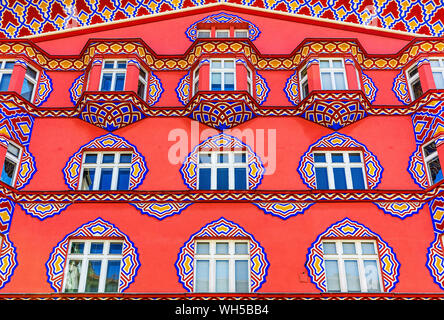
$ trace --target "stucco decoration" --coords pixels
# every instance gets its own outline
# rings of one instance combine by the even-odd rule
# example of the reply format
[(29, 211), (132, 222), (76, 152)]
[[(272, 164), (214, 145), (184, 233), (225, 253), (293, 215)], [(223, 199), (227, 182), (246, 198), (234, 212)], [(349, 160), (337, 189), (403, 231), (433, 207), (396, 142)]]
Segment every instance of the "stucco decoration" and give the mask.
[(259, 244), (251, 234), (247, 232), (239, 225), (222, 217), (217, 220), (209, 223), (194, 234), (189, 239), (179, 250), (178, 258), (175, 264), (179, 281), (188, 292), (193, 292), (194, 284), (194, 256), (195, 248), (194, 244), (195, 238), (202, 237), (208, 237), (216, 239), (221, 238), (241, 238), (249, 240), (250, 266), (250, 292), (257, 292), (265, 281), (269, 264), (264, 248)]
[(322, 233), (318, 237), (308, 250), (306, 266), (311, 280), (321, 292), (327, 292), (326, 274), (323, 255), (322, 240), (327, 238), (338, 239), (376, 239), (380, 265), (382, 274), (383, 292), (391, 292), (395, 287), (398, 281), (400, 264), (395, 255), (392, 248), (377, 234), (373, 232), (365, 226), (358, 223), (347, 218), (344, 219), (330, 226)]
[(123, 138), (110, 133), (97, 138), (79, 148), (79, 149), (74, 155), (70, 157), (63, 170), (66, 185), (72, 190), (77, 190), (80, 177), (83, 151), (87, 149), (90, 151), (96, 149), (103, 151), (105, 149), (115, 150), (122, 149), (132, 150), (131, 170), (130, 173), (129, 190), (136, 189), (142, 182), (148, 171), (148, 169), (146, 165), (144, 156), (138, 152), (136, 146), (130, 143)]
[(106, 221), (99, 217), (93, 221), (86, 223), (71, 233), (65, 236), (54, 248), (50, 255), (49, 259), (46, 264), (48, 281), (52, 288), (56, 292), (61, 292), (63, 288), (63, 282), (64, 270), (69, 248), (69, 242), (71, 238), (83, 238), (87, 239), (102, 238), (114, 238), (123, 240), (122, 259), (120, 269), (120, 276), (118, 288), (119, 293), (125, 291), (134, 280), (140, 266), (139, 255), (136, 248), (129, 238), (110, 222)]

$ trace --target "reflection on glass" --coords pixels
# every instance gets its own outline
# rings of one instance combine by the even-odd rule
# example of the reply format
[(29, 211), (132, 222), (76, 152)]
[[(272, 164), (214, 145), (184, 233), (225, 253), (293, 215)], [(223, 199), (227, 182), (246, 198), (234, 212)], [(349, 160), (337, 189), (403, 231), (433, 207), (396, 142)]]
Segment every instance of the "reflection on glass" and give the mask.
[(229, 263), (228, 260), (216, 260), (216, 292), (228, 292), (229, 280), (228, 273), (229, 275), (228, 267)]
[(94, 179), (95, 175), (95, 169), (93, 168), (85, 168), (83, 172), (82, 180), (81, 185), (81, 190), (93, 190)]
[(236, 260), (235, 263), (235, 292), (247, 292), (249, 291), (248, 280), (248, 261), (246, 260)]
[(328, 292), (339, 292), (340, 290), (339, 271), (338, 266), (338, 262), (335, 260), (325, 260), (326, 275), (327, 283), (327, 288)]
[(88, 268), (86, 281), (85, 292), (98, 292), (99, 283), (101, 266), (102, 261), (98, 260), (90, 260), (88, 264)]
[(196, 263), (196, 279), (195, 288), (196, 292), (209, 292), (209, 261), (207, 260), (197, 260)]
[(110, 260), (112, 261), (108, 261), (107, 272), (105, 288), (105, 292), (118, 292), (119, 279), (120, 269), (120, 261), (118, 260)]
[(361, 292), (359, 276), (358, 265), (356, 260), (346, 260), (344, 261), (346, 276), (347, 286), (348, 292)]
[(78, 292), (79, 286), (80, 274), (81, 270), (82, 262), (81, 260), (70, 260), (68, 263), (68, 272), (66, 277), (65, 292), (74, 292), (72, 293)]
[(380, 290), (379, 278), (378, 273), (377, 264), (375, 260), (365, 260), (364, 263), (365, 275), (367, 287), (368, 292), (379, 292)]

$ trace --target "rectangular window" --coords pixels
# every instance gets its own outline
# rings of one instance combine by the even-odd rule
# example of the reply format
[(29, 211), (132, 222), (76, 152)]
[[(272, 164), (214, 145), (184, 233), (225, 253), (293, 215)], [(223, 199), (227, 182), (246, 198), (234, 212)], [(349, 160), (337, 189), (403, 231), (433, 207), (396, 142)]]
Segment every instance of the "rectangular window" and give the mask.
[(230, 37), (230, 33), (229, 30), (216, 30), (216, 38), (228, 38)]
[(235, 30), (234, 33), (235, 38), (248, 38), (248, 30)]
[(437, 150), (436, 145), (434, 141), (433, 141), (423, 146), (423, 152), (424, 160), (427, 170), (430, 185), (435, 184), (442, 180), (443, 180), (443, 176)]
[(148, 75), (146, 71), (142, 69), (139, 70), (139, 75), (137, 92), (138, 96), (142, 99), (145, 100), (147, 91)]
[(307, 67), (305, 66), (300, 72), (299, 76), (300, 80), (300, 84), (301, 100), (303, 100), (309, 93), (308, 82), (307, 71)]
[(211, 31), (209, 30), (198, 30), (197, 33), (197, 38), (210, 38), (211, 36)]
[(124, 152), (104, 152), (96, 153), (88, 152), (84, 153), (82, 167), (81, 175), (80, 190), (128, 190), (130, 177), (132, 153), (126, 151)]
[(21, 96), (27, 100), (31, 102), (32, 102), (34, 97), (35, 91), (37, 85), (38, 73), (36, 70), (31, 67), (28, 66), (26, 70), (25, 77), (22, 88), (21, 92)]
[(317, 189), (335, 189), (339, 190), (352, 189), (366, 189), (366, 184), (364, 164), (363, 160), (362, 153), (358, 151), (346, 151), (336, 152), (332, 151), (324, 152), (319, 152), (315, 151), (313, 155), (315, 169), (316, 183)]
[(244, 293), (250, 291), (249, 283), (250, 277), (250, 266), (249, 242), (246, 240), (232, 241), (234, 240), (199, 240), (195, 242), (195, 272), (194, 276), (195, 282), (194, 292), (235, 292)]
[(320, 67), (321, 85), (323, 90), (345, 90), (348, 88), (346, 79), (346, 74), (343, 59), (320, 59)]
[(444, 89), (444, 59), (442, 58), (434, 58), (429, 60), (430, 62), (431, 67), (434, 80), (436, 88), (439, 89)]
[(377, 243), (372, 240), (333, 240), (327, 239), (322, 242), (327, 284), (327, 292), (381, 292), (382, 284), (380, 272), (379, 260), (377, 252)]
[(248, 189), (248, 176), (247, 172), (248, 164), (246, 152), (238, 151), (222, 152), (203, 152), (199, 153), (198, 173), (198, 185), (200, 190), (244, 190)]
[(5, 183), (13, 187), (15, 184), (16, 177), (21, 155), (21, 148), (18, 147), (10, 142), (9, 142), (7, 150), (0, 180)]
[(211, 90), (218, 91), (230, 91), (235, 90), (235, 61), (231, 59), (223, 59), (219, 60), (211, 60), (210, 65), (210, 86)]
[(14, 61), (8, 61), (2, 60), (4, 61), (0, 61), (0, 91), (8, 91), (10, 80), (11, 78), (14, 65)]
[(71, 240), (69, 244), (69, 249), (64, 277), (63, 292), (74, 293), (118, 292), (123, 243), (121, 241), (109, 240)]
[(127, 62), (124, 60), (105, 60), (103, 63), (101, 80), (100, 89), (102, 91), (123, 91), (125, 83), (126, 71)]
[(407, 80), (411, 95), (412, 100), (415, 100), (420, 97), (423, 93), (423, 89), (422, 89), (419, 76), (418, 69), (416, 65), (412, 66), (407, 72)]

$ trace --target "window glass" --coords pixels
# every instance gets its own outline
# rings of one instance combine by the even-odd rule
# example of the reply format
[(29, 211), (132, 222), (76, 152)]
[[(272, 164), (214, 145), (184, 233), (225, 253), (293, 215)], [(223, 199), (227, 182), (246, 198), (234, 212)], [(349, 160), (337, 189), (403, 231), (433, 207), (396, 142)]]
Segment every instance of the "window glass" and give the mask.
[(211, 60), (210, 65), (210, 86), (211, 90), (219, 91), (230, 90), (235, 90), (235, 61), (232, 59), (225, 59), (221, 60)]
[(217, 242), (216, 245), (216, 254), (228, 254), (228, 243)]
[(321, 85), (323, 90), (347, 90), (346, 76), (344, 64), (342, 59), (320, 59), (320, 65)]
[(326, 273), (327, 283), (327, 288), (328, 292), (337, 292), (341, 291), (340, 288), (339, 274), (338, 263), (336, 260), (325, 260)]
[(426, 167), (429, 179), (429, 183), (432, 185), (439, 182), (439, 181), (443, 180), (443, 176), (437, 150), (436, 145), (434, 141), (428, 143), (422, 147), (424, 160)]
[(249, 275), (248, 266), (248, 261), (246, 260), (236, 260), (235, 263), (235, 292), (248, 292), (249, 290), (248, 280)]
[(14, 186), (15, 181), (18, 169), (20, 159), (20, 155), (21, 149), (14, 145), (13, 143), (9, 142), (7, 149), (0, 179), (3, 182), (11, 186)]
[(127, 62), (123, 60), (122, 61), (110, 60), (105, 60), (103, 66), (101, 80), (100, 91), (122, 91), (124, 90), (126, 71)]

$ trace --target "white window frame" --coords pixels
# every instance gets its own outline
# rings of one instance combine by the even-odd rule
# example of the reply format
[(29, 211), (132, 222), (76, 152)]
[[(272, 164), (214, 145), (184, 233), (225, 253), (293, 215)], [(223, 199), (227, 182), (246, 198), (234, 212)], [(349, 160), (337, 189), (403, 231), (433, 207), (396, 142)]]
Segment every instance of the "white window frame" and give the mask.
[[(308, 89), (308, 68), (306, 64), (299, 72), (300, 86), (300, 92), (301, 100), (303, 100), (309, 93), (309, 91), (306, 95), (303, 88), (306, 83)], [(305, 70), (305, 74), (304, 76), (302, 75), (304, 70)]]
[[(211, 30), (209, 29), (199, 29), (201, 30), (197, 30), (197, 35), (196, 33), (197, 38), (211, 38)], [(208, 33), (208, 36), (205, 36), (199, 35), (203, 33)]]
[[(344, 90), (348, 90), (348, 85), (347, 76), (344, 59), (340, 58), (323, 58), (319, 59), (319, 66), (322, 90), (342, 90), (342, 89), (337, 89), (336, 86), (336, 82), (334, 77), (334, 73), (342, 72), (344, 76), (344, 83), (345, 89), (343, 89)], [(322, 82), (322, 78), (321, 74), (324, 73), (329, 73), (333, 89), (324, 89), (324, 85)], [(333, 62), (334, 60), (339, 61), (343, 64), (341, 68), (337, 68), (333, 67)], [(329, 63), (329, 68), (321, 68), (321, 61), (328, 61)]]
[[(68, 252), (65, 267), (68, 268), (70, 260), (81, 260), (82, 262), (78, 289), (77, 293), (85, 293), (86, 282), (88, 270), (88, 262), (91, 260), (98, 260), (102, 261), (101, 265), (98, 291), (93, 293), (101, 293), (105, 292), (106, 279), (108, 263), (110, 261), (120, 261), (120, 266), (122, 265), (123, 249), (123, 240), (114, 240), (94, 239), (90, 240), (82, 239), (72, 239), (69, 241)], [(103, 243), (103, 254), (90, 254), (91, 243)], [(110, 243), (122, 243), (122, 254), (109, 254)], [(71, 253), (71, 248), (74, 243), (84, 243), (84, 253)], [(66, 269), (64, 270), (63, 285), (63, 292), (67, 291), (66, 290), (67, 277), (69, 273)], [(120, 280), (120, 267), (119, 274), (119, 278), (118, 283)]]
[(36, 74), (35, 78), (33, 78), (27, 74), (27, 72), (25, 72), (25, 80), (23, 81), (27, 80), (33, 84), (33, 87), (30, 100), (28, 101), (33, 102), (34, 100), (35, 95), (37, 88), (37, 86), (40, 74), (38, 70), (28, 65), (26, 68), (26, 71), (29, 69), (35, 72)]
[[(139, 97), (143, 100), (147, 100), (146, 99), (148, 88), (148, 76), (149, 76), (145, 69), (141, 68), (139, 69), (138, 84), (138, 89), (139, 87), (139, 82), (140, 82), (144, 85), (144, 89), (143, 94), (144, 95), (140, 96), (137, 91), (137, 93)], [(145, 77), (143, 77), (142, 72), (146, 73), (145, 74)]]
[[(326, 161), (325, 163), (319, 162), (314, 162), (314, 168), (327, 168), (327, 174), (328, 178), (329, 190), (335, 190), (335, 182), (333, 168), (344, 168), (347, 187), (348, 190), (353, 190), (353, 183), (351, 171), (351, 168), (361, 168), (362, 170), (363, 177), (365, 189), (368, 189), (367, 181), (364, 158), (363, 153), (359, 150), (316, 150), (312, 152), (313, 154), (313, 160), (315, 154), (325, 154)], [(359, 153), (360, 155), (361, 162), (357, 163), (349, 162), (349, 154), (356, 154)], [(342, 154), (343, 156), (344, 162), (340, 163), (332, 162), (332, 154)]]
[[(215, 32), (215, 38), (230, 38), (230, 30), (228, 29), (216, 29)], [(221, 36), (219, 35), (223, 33), (228, 33), (228, 35), (226, 36)]]
[[(435, 147), (436, 146), (436, 142), (433, 140), (426, 143), (422, 146), (422, 151), (424, 162), (426, 168), (428, 180), (430, 186), (435, 184), (432, 180), (432, 176), (430, 168), (429, 163), (437, 159), (438, 159), (439, 162), (439, 155), (437, 150), (436, 150), (432, 153), (428, 155), (426, 155), (426, 153), (425, 148), (429, 145), (433, 143), (435, 143)], [(441, 167), (441, 171), (442, 173), (442, 169)]]
[[(105, 73), (111, 73), (112, 75), (111, 89), (108, 91), (115, 91), (116, 79), (117, 74), (119, 74), (123, 73), (125, 77), (124, 80), (124, 88), (122, 89), (125, 89), (125, 85), (127, 80), (127, 71), (128, 61), (124, 59), (106, 59), (108, 60), (103, 60), (102, 64), (100, 80), (99, 87), (101, 92), (102, 90), (102, 86), (103, 78)], [(105, 63), (109, 63), (111, 62), (113, 63), (113, 67), (112, 69), (108, 68), (105, 68)], [(122, 63), (120, 62), (125, 62), (126, 65), (124, 69), (122, 68), (118, 68), (118, 63)]]
[[(382, 278), (380, 260), (378, 252), (378, 242), (372, 239), (364, 239), (360, 240), (354, 239), (344, 239), (338, 240), (330, 238), (326, 238), (322, 240), (322, 244), (327, 243), (335, 243), (336, 249), (336, 254), (329, 254), (323, 253), (324, 264), (326, 260), (336, 260), (338, 263), (340, 290), (342, 292), (349, 292), (347, 288), (346, 271), (344, 261), (349, 260), (353, 260), (357, 261), (359, 274), (359, 280), (361, 291), (359, 292), (368, 292), (365, 273), (364, 260), (376, 260), (380, 292), (384, 292), (384, 288)], [(356, 254), (347, 254), (343, 253), (342, 243), (355, 243)], [(373, 243), (375, 254), (362, 254), (362, 243)], [(327, 277), (326, 279), (326, 284), (328, 292)], [(326, 264), (324, 266), (326, 271), (327, 269)]]
[[(238, 29), (236, 30), (235, 28), (234, 33), (234, 37), (237, 38), (248, 38), (249, 32), (249, 30), (247, 29)], [(245, 37), (237, 35), (240, 33), (243, 32), (241, 33), (246, 32), (246, 36)]]
[(193, 73), (192, 86), (192, 95), (194, 96), (199, 90), (198, 86), (199, 82), (199, 76), (200, 66), (197, 66)]
[[(229, 292), (231, 293), (235, 292), (235, 260), (248, 260), (248, 292), (251, 292), (251, 272), (250, 249), (250, 243), (248, 239), (231, 240), (219, 239), (215, 240), (211, 239), (200, 239), (195, 241), (194, 246), (195, 250), (194, 259), (194, 286), (193, 291), (196, 292), (196, 283), (197, 261), (202, 260), (209, 261), (209, 292), (216, 292), (216, 260), (228, 260), (229, 266)], [(235, 254), (235, 243), (247, 243), (248, 254)], [(209, 254), (197, 254), (197, 243), (209, 243)], [(216, 243), (228, 243), (228, 254), (216, 254)]]
[[(410, 93), (411, 99), (414, 100), (415, 100), (420, 97), (415, 97), (414, 93), (413, 84), (418, 81), (421, 86), (421, 91), (423, 91), (421, 81), (419, 75), (419, 69), (416, 64), (417, 63), (414, 64), (406, 70), (406, 77), (408, 86)], [(410, 76), (410, 72), (414, 69), (416, 68), (417, 70), (416, 75)]]
[[(3, 172), (3, 168), (7, 159), (13, 163), (15, 164), (14, 169), (13, 176), (11, 182), (11, 186), (14, 187), (15, 185), (18, 172), (23, 151), (21, 147), (18, 145), (9, 141), (8, 146), (5, 157), (5, 160), (2, 167), (2, 171), (0, 174)], [(10, 146), (14, 146), (13, 147), (18, 149), (18, 156), (16, 156), (12, 153), (9, 150)]]
[[(201, 150), (198, 154), (197, 186), (199, 187), (199, 170), (202, 168), (211, 168), (211, 190), (217, 190), (217, 168), (228, 168), (228, 176), (229, 190), (235, 190), (235, 168), (246, 168), (246, 190), (249, 190), (248, 175), (248, 152), (244, 151), (207, 151)], [(200, 163), (199, 159), (201, 154), (211, 154), (211, 163)], [(219, 154), (228, 154), (228, 163), (218, 163), (217, 158)], [(245, 154), (245, 162), (235, 162), (235, 154)]]
[[(432, 71), (432, 74), (434, 78), (436, 88), (439, 89), (444, 89), (444, 88), (439, 88), (436, 86), (435, 73), (440, 73), (444, 80), (444, 58), (440, 57), (434, 57), (429, 59)], [(435, 60), (437, 64), (438, 65), (432, 66), (432, 65)]]
[[(133, 152), (128, 150), (124, 151), (96, 151), (87, 151), (83, 152), (82, 159), (82, 166), (80, 174), (79, 186), (79, 190), (88, 190), (83, 188), (83, 176), (85, 169), (95, 169), (93, 188), (92, 190), (99, 190), (101, 173), (101, 169), (106, 169), (108, 168), (113, 169), (112, 175), (111, 188), (108, 190), (116, 190), (118, 181), (118, 173), (119, 169), (127, 168), (131, 170), (131, 163), (120, 163), (120, 156), (123, 154), (129, 154), (133, 155)], [(86, 163), (85, 164), (86, 156), (90, 154), (97, 154), (97, 160), (95, 164)], [(102, 163), (103, 155), (114, 154), (114, 163)]]
[(6, 63), (15, 63), (15, 61), (11, 60), (0, 60), (0, 82), (2, 81), (3, 75), (8, 74), (12, 75), (13, 69), (14, 68), (9, 69), (5, 69)]
[[(210, 90), (212, 90), (212, 76), (213, 72), (216, 73), (221, 73), (221, 91), (225, 91), (225, 74), (228, 73), (233, 73), (234, 75), (234, 84), (233, 82), (234, 87), (233, 90), (236, 90), (236, 63), (235, 59), (230, 59), (222, 58), (220, 59), (211, 59), (210, 62)], [(233, 62), (233, 68), (224, 68), (225, 61), (229, 61)], [(221, 68), (215, 68), (213, 63), (217, 61), (221, 61)]]

